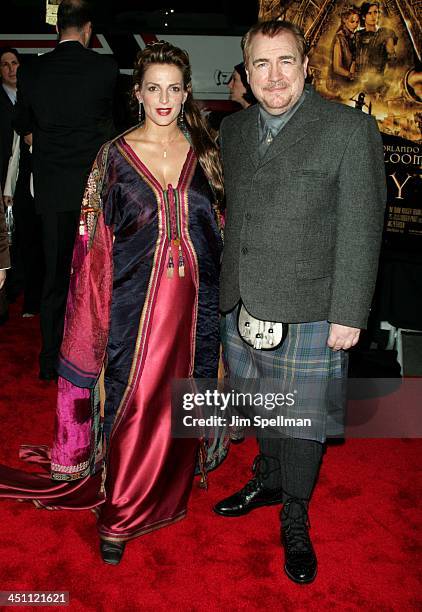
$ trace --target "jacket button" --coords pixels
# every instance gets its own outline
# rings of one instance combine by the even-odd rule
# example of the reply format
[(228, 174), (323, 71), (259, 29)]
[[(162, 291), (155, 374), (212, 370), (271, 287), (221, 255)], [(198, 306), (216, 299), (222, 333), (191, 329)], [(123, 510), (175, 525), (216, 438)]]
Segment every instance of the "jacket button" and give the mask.
[(245, 215), (245, 219), (249, 221), (251, 219), (251, 215), (250, 213), (246, 213)]
[(247, 247), (243, 247), (241, 250), (243, 255), (246, 255), (248, 253), (248, 249)]

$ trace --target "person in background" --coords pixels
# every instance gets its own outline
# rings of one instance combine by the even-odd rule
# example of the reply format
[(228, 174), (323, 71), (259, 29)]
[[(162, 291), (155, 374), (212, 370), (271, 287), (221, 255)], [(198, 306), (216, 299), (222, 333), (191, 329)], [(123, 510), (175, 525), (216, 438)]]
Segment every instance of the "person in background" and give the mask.
[(16, 102), (17, 78), (17, 70), (20, 64), (20, 56), (16, 49), (9, 47), (0, 48), (0, 73), (1, 77), (0, 98), (0, 171), (1, 188), (3, 189), (6, 179), (9, 161), (12, 153), (14, 137), (14, 132), (12, 123), (13, 113), (13, 109)]
[(381, 13), (381, 6), (379, 2), (372, 3), (368, 2), (364, 2), (360, 8), (360, 17), (362, 28), (356, 32), (356, 73), (359, 78), (365, 85), (364, 89), (369, 93), (384, 94), (388, 89), (389, 84), (385, 81), (384, 74), (387, 64), (392, 65), (396, 59), (396, 47), (398, 40), (397, 34), (392, 29), (378, 26)]
[(13, 238), (23, 270), (23, 301), (22, 316), (27, 319), (39, 312), (42, 286), (44, 265), (42, 249), (42, 234), (40, 217), (35, 211), (34, 200), (31, 190), (31, 152), (32, 135), (30, 134), (22, 138), (15, 133), (15, 137), (4, 188), (3, 197), (5, 206), (11, 207), (14, 220), (15, 229)]
[(45, 274), (41, 300), (40, 316), (42, 344), (39, 360), (39, 377), (44, 380), (57, 379), (56, 366), (63, 333), (64, 314), (69, 283), (72, 252), (79, 219), (82, 196), (91, 165), (101, 145), (113, 135), (112, 103), (118, 68), (114, 59), (87, 49), (92, 31), (91, 15), (88, 3), (84, 0), (63, 0), (58, 8), (57, 23), (59, 42), (54, 50), (35, 58), (18, 69), (17, 98), (14, 119), (15, 130), (23, 137), (32, 133), (33, 141), (32, 155), (35, 208), (41, 219), (45, 266)]
[(256, 99), (249, 85), (245, 68), (244, 63), (242, 62), (235, 66), (230, 80), (228, 84), (230, 91), (230, 100), (231, 100), (241, 105), (244, 109), (256, 103)]
[[(0, 206), (0, 290), (3, 289), (6, 278), (6, 270), (10, 268), (10, 260), (8, 244), (8, 238), (3, 208), (4, 207)], [(0, 324), (6, 321), (1, 321), (2, 313), (0, 308)], [(2, 195), (0, 188), (0, 202)], [(0, 295), (0, 300), (3, 299)]]
[[(256, 102), (256, 100), (249, 86), (243, 62), (235, 66), (229, 81), (227, 85), (230, 91), (229, 95), (229, 99), (239, 105), (240, 109), (248, 107)], [(235, 110), (239, 110), (239, 106), (237, 108), (228, 112), (218, 111), (211, 111), (207, 113), (207, 120), (216, 138), (218, 138), (218, 132), (222, 119)]]
[[(9, 162), (12, 155), (16, 137), (12, 124), (13, 111), (16, 99), (17, 70), (20, 64), (20, 56), (17, 50), (11, 47), (1, 47), (0, 52), (0, 75), (1, 79), (0, 94), (0, 187), (3, 193), (5, 188)], [(13, 266), (8, 275), (7, 282), (0, 291), (0, 324), (8, 319), (8, 304), (15, 301), (21, 290), (22, 286), (21, 270), (17, 240), (14, 234), (13, 243), (8, 246)], [(10, 201), (5, 197), (0, 202), (0, 207), (9, 205)]]
[(328, 88), (334, 92), (337, 92), (354, 79), (356, 67), (356, 47), (355, 32), (359, 25), (359, 8), (352, 6), (347, 6), (340, 12), (341, 24), (336, 33), (332, 44), (331, 55), (331, 64), (329, 68)]

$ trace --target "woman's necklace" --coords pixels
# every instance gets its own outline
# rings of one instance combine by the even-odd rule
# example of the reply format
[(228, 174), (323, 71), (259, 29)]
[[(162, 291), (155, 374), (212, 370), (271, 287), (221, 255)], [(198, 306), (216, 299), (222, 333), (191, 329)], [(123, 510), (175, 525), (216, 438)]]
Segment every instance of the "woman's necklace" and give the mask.
[(176, 141), (180, 136), (183, 133), (179, 130), (178, 129), (174, 137), (166, 141), (162, 141), (156, 140), (149, 138), (147, 133), (145, 133), (145, 128), (143, 128), (144, 133), (147, 141), (151, 142), (153, 144), (159, 145), (163, 150), (163, 158), (166, 159), (168, 154), (168, 150), (171, 144)]
[(158, 143), (163, 147), (164, 147), (163, 152), (163, 157), (164, 159), (167, 158), (167, 150), (169, 146), (170, 145), (178, 139), (179, 135), (179, 132), (174, 138), (164, 143), (165, 142), (162, 142)]

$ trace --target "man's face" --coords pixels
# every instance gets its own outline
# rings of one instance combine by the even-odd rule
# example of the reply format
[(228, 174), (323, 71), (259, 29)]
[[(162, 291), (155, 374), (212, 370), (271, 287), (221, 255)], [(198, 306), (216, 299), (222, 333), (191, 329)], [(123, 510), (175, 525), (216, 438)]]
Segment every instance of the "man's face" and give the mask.
[(14, 54), (15, 53), (8, 52), (1, 54), (0, 61), (0, 72), (2, 83), (12, 88), (16, 88), (16, 71), (19, 66), (19, 62), (17, 58)]
[(372, 5), (369, 9), (369, 10), (365, 17), (365, 25), (372, 28), (376, 26), (378, 22), (379, 18), (379, 10), (377, 6), (376, 5)]
[(250, 85), (254, 95), (267, 112), (275, 115), (284, 113), (292, 107), (300, 97), (304, 88), (308, 58), (302, 63), (294, 36), (289, 32), (283, 32), (271, 38), (260, 33), (256, 34), (251, 42), (248, 66), (248, 76)]

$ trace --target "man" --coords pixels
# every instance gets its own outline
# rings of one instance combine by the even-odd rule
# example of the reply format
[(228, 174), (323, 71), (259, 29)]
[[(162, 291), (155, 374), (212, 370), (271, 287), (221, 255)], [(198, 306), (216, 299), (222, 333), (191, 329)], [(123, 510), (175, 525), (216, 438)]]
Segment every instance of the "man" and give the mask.
[(45, 266), (45, 277), (41, 302), (41, 321), (42, 347), (40, 355), (40, 379), (50, 380), (56, 377), (55, 367), (63, 332), (64, 314), (69, 281), (72, 251), (86, 179), (92, 163), (101, 145), (112, 136), (112, 101), (118, 69), (114, 59), (102, 56), (87, 49), (92, 31), (90, 14), (85, 0), (63, 0), (58, 9), (57, 26), (60, 41), (53, 51), (36, 58), (32, 64), (18, 70), (18, 92), (14, 127), (22, 136), (33, 132), (33, 169), (35, 206), (42, 219)]
[[(0, 186), (4, 191), (9, 161), (12, 154), (14, 141), (14, 132), (12, 124), (13, 109), (16, 101), (16, 73), (20, 63), (19, 53), (16, 49), (9, 47), (4, 47), (0, 49), (0, 76), (1, 80), (0, 93)], [(8, 318), (8, 299), (14, 301), (19, 292), (21, 283), (20, 281), (19, 268), (15, 246), (13, 244), (13, 260), (14, 268), (9, 275), (6, 286), (0, 289), (0, 324), (4, 323)], [(6, 206), (10, 204), (7, 198), (0, 199), (1, 213), (3, 213), (3, 205)]]
[(8, 278), (8, 293), (12, 300), (24, 286), (22, 317), (31, 317), (39, 311), (43, 274), (43, 262), (40, 218), (35, 212), (34, 202), (30, 191), (31, 171), (31, 161), (29, 136), (24, 139), (19, 138), (13, 129), (12, 121), (14, 105), (16, 101), (16, 74), (20, 64), (20, 58), (16, 49), (5, 47), (0, 52), (0, 66), (2, 77), (2, 85), (5, 95), (0, 96), (3, 112), (1, 118), (1, 139), (3, 144), (0, 161), (2, 176), (3, 200), (5, 207), (11, 206), (15, 225), (11, 255), (13, 265), (11, 274)]
[(398, 40), (397, 34), (391, 29), (387, 27), (379, 27), (379, 19), (381, 12), (379, 3), (364, 2), (360, 7), (360, 17), (362, 28), (356, 32), (356, 75), (360, 81), (360, 87), (370, 94), (385, 95), (390, 85), (389, 80), (384, 73), (387, 66), (393, 67), (396, 60), (396, 47)]
[(8, 163), (11, 155), (14, 136), (14, 131), (12, 125), (13, 108), (16, 101), (16, 84), (17, 78), (16, 74), (20, 63), (18, 51), (10, 47), (5, 47), (0, 50), (0, 74), (1, 78), (0, 97), (0, 168), (1, 186), (4, 187), (8, 167)]
[[(375, 281), (386, 194), (381, 138), (373, 118), (356, 110), (324, 100), (305, 82), (308, 60), (303, 32), (290, 22), (274, 21), (257, 23), (244, 37), (243, 50), (250, 85), (259, 104), (225, 118), (220, 131), (227, 200), (226, 239), (222, 265), (220, 306), (223, 313), (223, 340), (230, 376), (234, 378), (277, 378), (290, 382), (316, 380), (328, 398), (330, 381), (344, 379), (346, 368), (346, 351), (357, 343), (360, 331), (366, 324)], [(260, 506), (284, 503), (281, 518), (286, 573), (295, 583), (311, 582), (316, 576), (317, 560), (310, 540), (308, 524), (308, 504), (320, 464), (326, 435), (339, 431), (335, 422), (330, 430), (328, 402), (323, 400), (312, 413), (315, 423), (311, 433), (301, 429), (284, 437), (263, 436), (260, 440), (260, 455), (254, 464), (254, 478), (238, 492), (215, 505), (215, 511), (222, 516), (240, 516)], [(236, 320), (238, 303), (265, 327), (265, 322), (289, 324), (287, 336), (279, 348), (264, 351), (251, 347), (240, 338)]]

